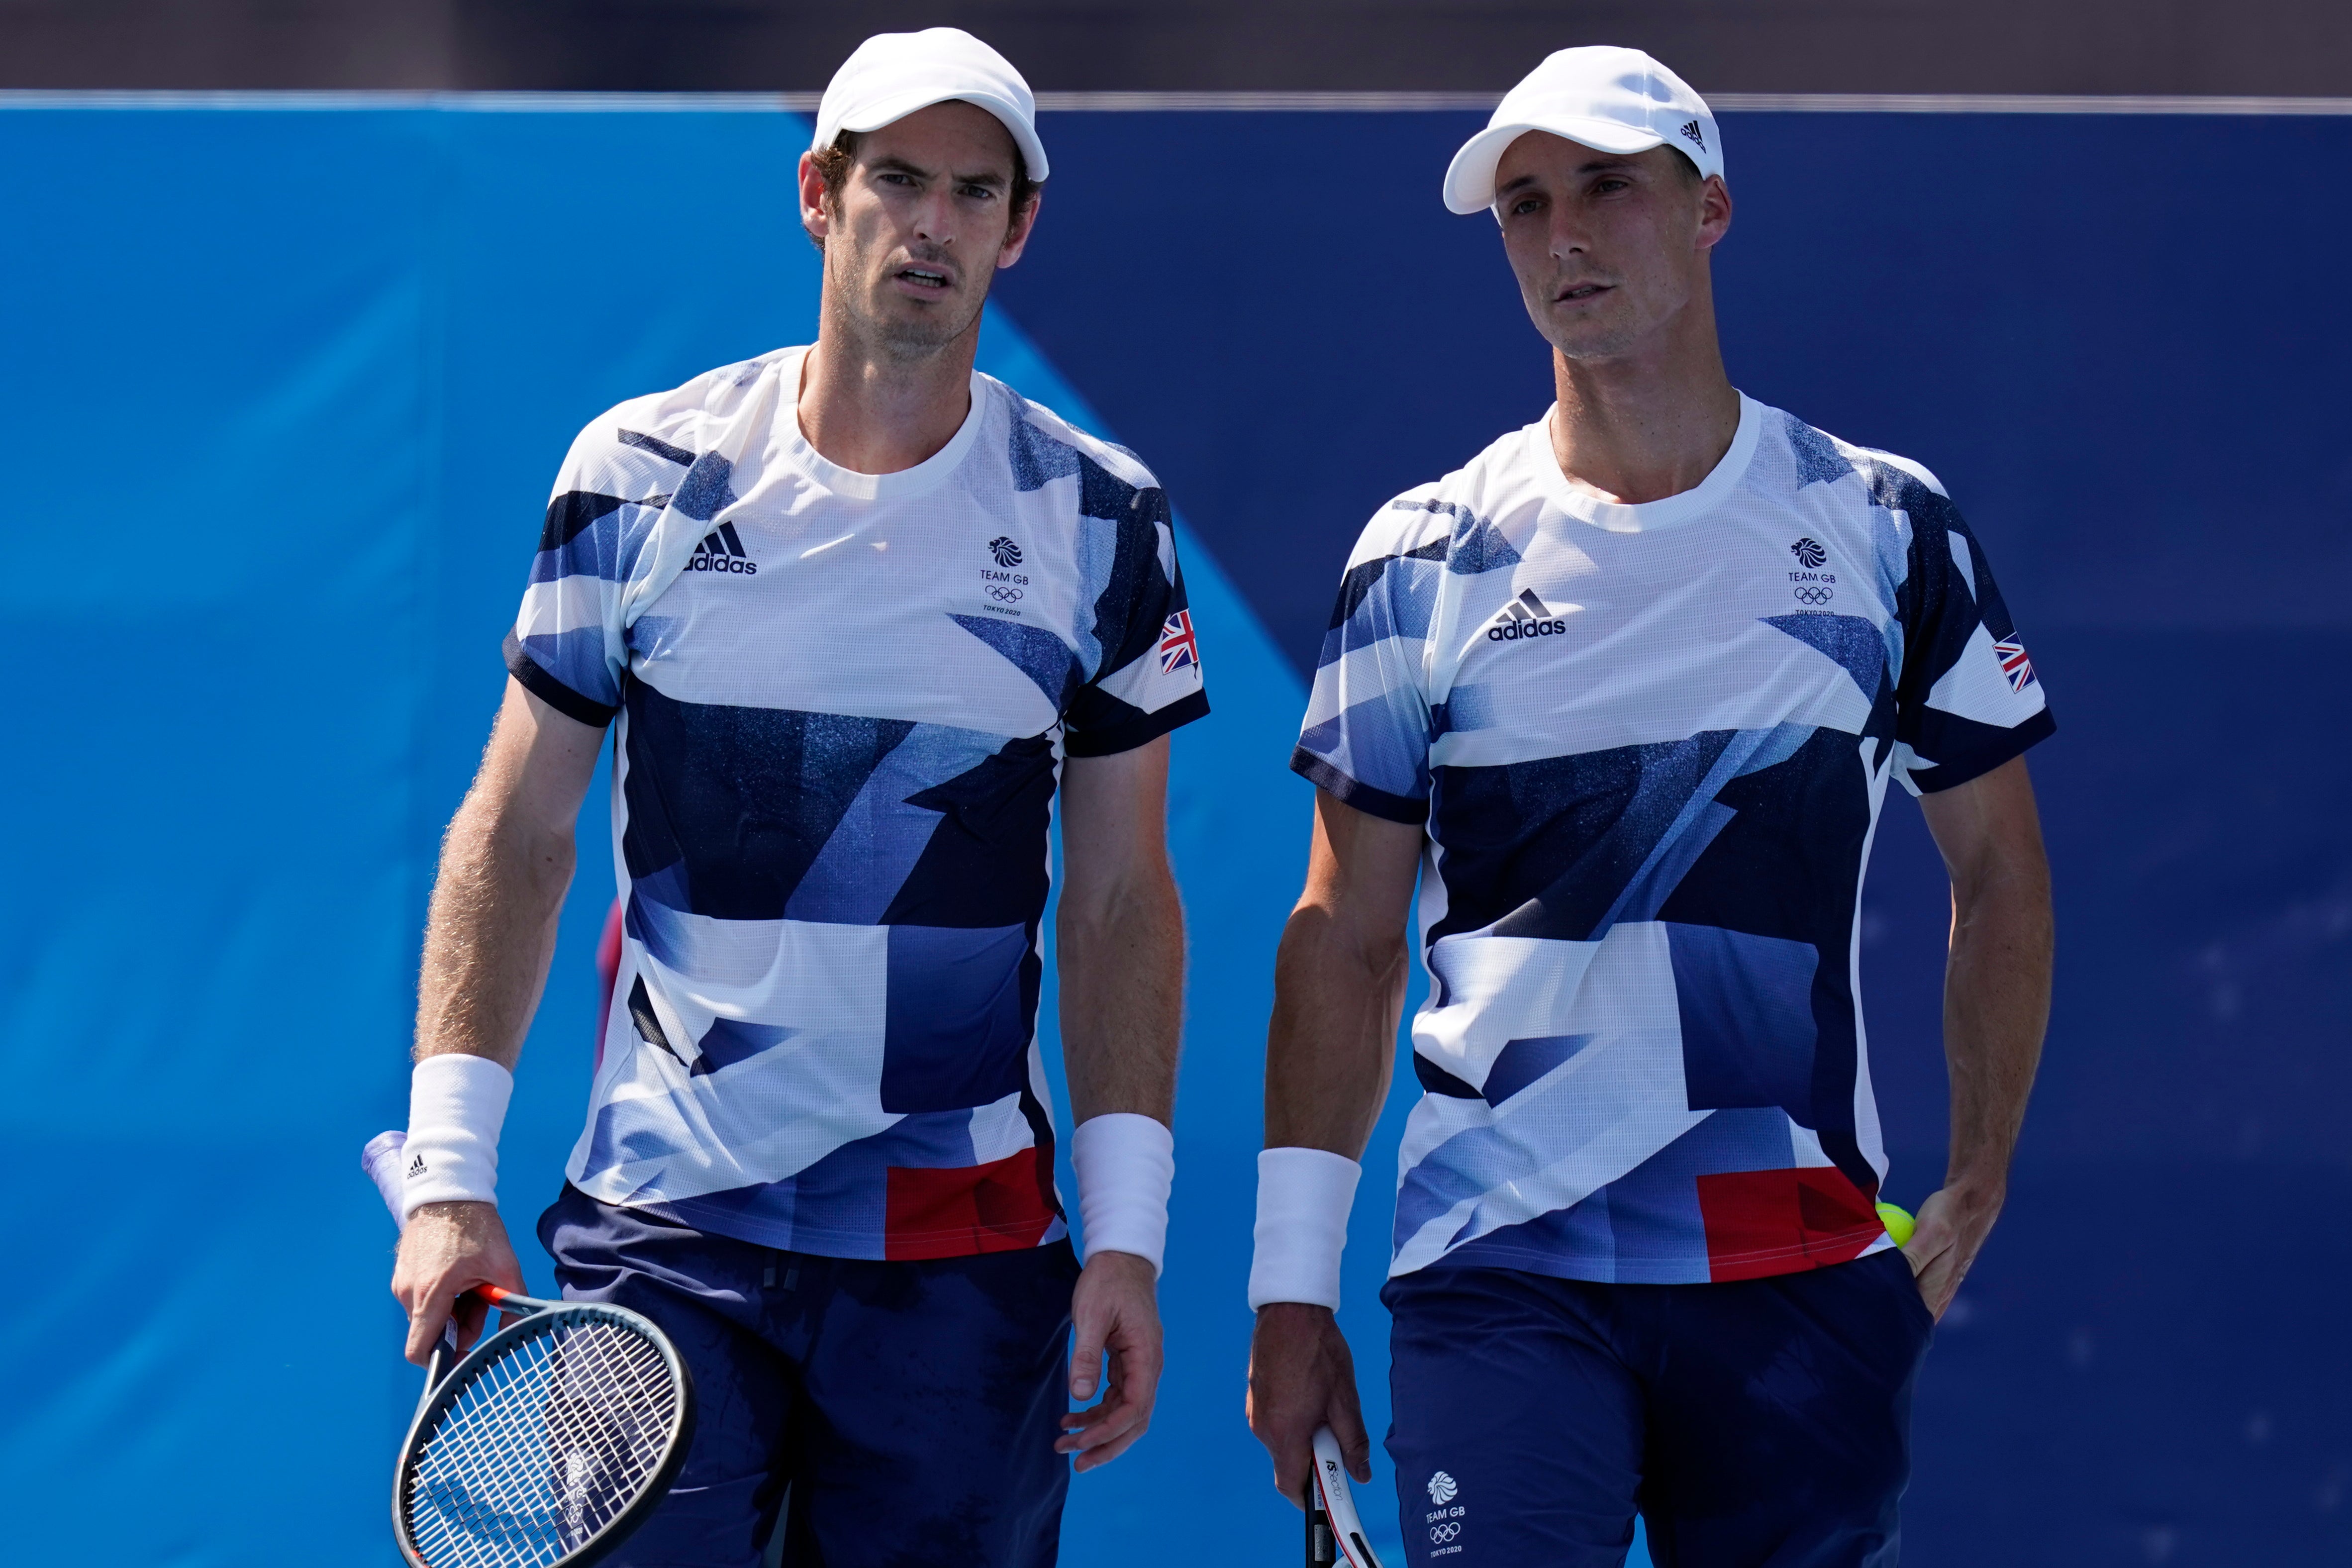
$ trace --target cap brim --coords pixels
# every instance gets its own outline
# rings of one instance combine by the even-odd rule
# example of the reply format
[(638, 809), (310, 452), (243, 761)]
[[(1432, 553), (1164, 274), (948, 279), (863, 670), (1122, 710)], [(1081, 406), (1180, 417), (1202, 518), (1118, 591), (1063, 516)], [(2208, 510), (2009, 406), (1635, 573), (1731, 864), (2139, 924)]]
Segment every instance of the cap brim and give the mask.
[(856, 115), (845, 117), (837, 130), (856, 134), (877, 130), (935, 104), (947, 101), (965, 101), (987, 110), (1003, 123), (1021, 152), (1030, 180), (1043, 182), (1047, 176), (1049, 168), (1045, 152), (1035, 132), (1015, 105), (997, 95), (982, 92), (935, 91), (919, 89), (875, 100)]
[(1451, 212), (1465, 216), (1491, 207), (1496, 198), (1496, 170), (1507, 149), (1523, 134), (1540, 131), (1611, 154), (1628, 155), (1665, 144), (1664, 137), (1616, 121), (1565, 117), (1540, 122), (1529, 121), (1491, 126), (1466, 142), (1452, 160), (1444, 181), (1444, 200)]

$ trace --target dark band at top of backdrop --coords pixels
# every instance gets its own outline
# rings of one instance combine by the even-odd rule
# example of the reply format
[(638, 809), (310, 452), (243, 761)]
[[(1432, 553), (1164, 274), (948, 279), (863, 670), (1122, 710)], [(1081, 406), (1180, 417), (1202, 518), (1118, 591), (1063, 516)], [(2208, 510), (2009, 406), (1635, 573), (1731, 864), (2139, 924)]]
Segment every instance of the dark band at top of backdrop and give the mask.
[(1705, 92), (2352, 96), (2352, 8), (2326, 0), (1982, 0), (1966, 6), (1912, 0), (1760, 0), (1736, 7), (1713, 0), (1493, 0), (1471, 8), (1448, 0), (919, 0), (887, 7), (846, 7), (814, 0), (24, 0), (0, 8), (0, 88), (814, 91), (867, 32), (943, 24), (964, 26), (1004, 50), (1040, 91), (1413, 90), (1498, 93), (1549, 50), (1599, 41), (1647, 47)]

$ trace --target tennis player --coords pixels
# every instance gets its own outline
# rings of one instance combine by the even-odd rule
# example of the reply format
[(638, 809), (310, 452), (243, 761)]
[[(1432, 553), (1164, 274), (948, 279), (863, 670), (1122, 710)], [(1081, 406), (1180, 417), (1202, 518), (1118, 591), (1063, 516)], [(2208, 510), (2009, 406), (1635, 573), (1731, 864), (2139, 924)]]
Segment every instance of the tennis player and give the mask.
[[(1717, 121), (1688, 86), (1639, 51), (1589, 47), (1548, 58), (1453, 160), (1444, 197), (1457, 215), (1491, 210), (1531, 319), (1552, 347), (1557, 402), (1543, 417), (1379, 510), (1349, 562), (1293, 765), (1318, 786), (1307, 884), (1280, 946), (1254, 1271), (1251, 1416), (1286, 1495), (1299, 1497), (1315, 1426), (1332, 1423), (1360, 1479), (1369, 1456), (1348, 1351), (1333, 1320), (1346, 1216), (1391, 1068), (1415, 878), (1431, 995), (1411, 1031), (1421, 1098), (1402, 1141), (1391, 1266), (1393, 1455), (1408, 1558), (1505, 1568), (1619, 1564), (1641, 1512), (1661, 1565), (1893, 1564), (1913, 1382), (1930, 1336), (1998, 1215), (2045, 1023), (2053, 947), (2046, 868), (2022, 752), (2053, 731), (2042, 694), (1978, 542), (1932, 474), (1914, 461), (1843, 442), (1734, 390), (1719, 356), (1708, 268), (1733, 216)], [(1858, 897), (1874, 821), (1890, 782), (1916, 794), (1951, 873), (1954, 911), (1944, 1026), (1953, 1089), (1949, 1168), (1899, 1251), (1874, 1210), (1887, 1167), (1856, 995)]]
[[(616, 1562), (725, 1568), (757, 1563), (789, 1485), (783, 1558), (802, 1564), (1050, 1564), (1070, 1470), (1109, 1462), (1144, 1431), (1161, 1363), (1155, 1292), (1166, 1223), (1183, 935), (1162, 832), (1169, 732), (1207, 710), (1164, 494), (1141, 463), (972, 369), (984, 297), (1030, 240), (1048, 166), (1027, 85), (1002, 56), (957, 29), (869, 38), (834, 77), (798, 175), (803, 223), (824, 254), (818, 338), (621, 405), (587, 426), (563, 464), (506, 659), (511, 677), (478, 778), (447, 833), (425, 942), (396, 1294), (411, 1312), (410, 1357), (422, 1359), (463, 1289), (523, 1283), (495, 1205), (496, 1141), (572, 869), (574, 821), (608, 727), (615, 731), (614, 836), (625, 906), (614, 990), (585, 1127), (540, 1229), (567, 1298), (625, 1304), (664, 1328), (690, 1366), (700, 1408), (697, 1438), (676, 1489)], [(1034, 1034), (1051, 819), (1058, 795), (1065, 847), (1057, 952), (1086, 1256), (1080, 1268), (1053, 1181), (1055, 1136)], [(706, 213), (671, 233), (694, 268), (760, 266)], [(698, 546), (664, 582), (658, 539), (680, 527)]]

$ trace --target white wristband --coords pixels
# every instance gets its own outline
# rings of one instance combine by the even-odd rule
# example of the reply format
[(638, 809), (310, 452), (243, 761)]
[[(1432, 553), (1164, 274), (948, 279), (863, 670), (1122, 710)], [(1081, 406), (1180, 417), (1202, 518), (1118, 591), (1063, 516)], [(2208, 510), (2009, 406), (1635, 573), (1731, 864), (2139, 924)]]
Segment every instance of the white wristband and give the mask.
[(1304, 1147), (1277, 1147), (1260, 1152), (1254, 1261), (1248, 1285), (1248, 1304), (1254, 1310), (1275, 1301), (1316, 1304), (1337, 1310), (1340, 1300), (1340, 1265), (1353, 1196), (1361, 1171), (1358, 1163), (1329, 1152)]
[(414, 1068), (400, 1208), (404, 1219), (422, 1204), (446, 1201), (495, 1202), (498, 1142), (512, 1090), (513, 1078), (507, 1068), (488, 1058), (461, 1052), (446, 1052), (426, 1058)]
[(1071, 1157), (1076, 1176), (1084, 1247), (1082, 1262), (1107, 1249), (1129, 1253), (1150, 1261), (1157, 1276), (1162, 1266), (1174, 1164), (1172, 1132), (1154, 1117), (1121, 1112), (1098, 1115), (1078, 1125), (1071, 1140)]

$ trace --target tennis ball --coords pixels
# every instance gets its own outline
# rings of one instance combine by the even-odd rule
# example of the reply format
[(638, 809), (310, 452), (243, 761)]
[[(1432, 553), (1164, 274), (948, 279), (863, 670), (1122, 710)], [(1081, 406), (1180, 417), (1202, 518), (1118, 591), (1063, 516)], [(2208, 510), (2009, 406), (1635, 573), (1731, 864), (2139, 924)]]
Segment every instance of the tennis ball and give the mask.
[(1876, 1211), (1887, 1233), (1898, 1247), (1906, 1244), (1915, 1232), (1916, 1223), (1913, 1215), (1902, 1208), (1890, 1203), (1880, 1202), (1875, 1205)]

